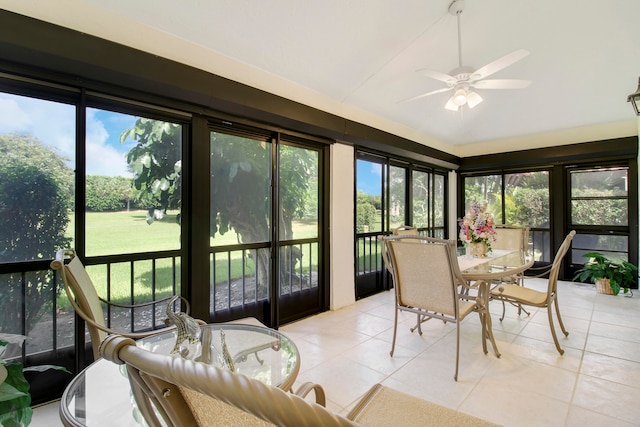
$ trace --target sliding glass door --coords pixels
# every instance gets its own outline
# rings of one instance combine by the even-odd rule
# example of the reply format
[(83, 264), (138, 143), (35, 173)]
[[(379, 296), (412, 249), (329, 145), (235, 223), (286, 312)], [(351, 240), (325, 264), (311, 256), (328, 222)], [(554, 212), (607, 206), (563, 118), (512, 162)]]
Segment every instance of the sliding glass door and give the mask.
[(248, 316), (253, 316), (272, 326), (307, 316), (323, 309), (322, 267), (322, 169), (323, 149), (317, 145), (276, 134), (247, 131), (239, 132), (234, 129), (234, 134), (226, 130), (210, 130), (211, 167), (210, 192), (210, 222), (211, 314), (216, 321)]

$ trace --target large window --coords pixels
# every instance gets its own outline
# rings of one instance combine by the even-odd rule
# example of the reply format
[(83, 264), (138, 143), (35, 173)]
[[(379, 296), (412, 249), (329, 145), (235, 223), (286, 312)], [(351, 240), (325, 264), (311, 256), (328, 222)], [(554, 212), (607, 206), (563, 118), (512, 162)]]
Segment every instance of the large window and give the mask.
[(553, 255), (550, 245), (550, 212), (549, 171), (533, 171), (471, 176), (464, 178), (464, 204), (466, 213), (472, 203), (487, 204), (488, 211), (492, 213), (497, 223), (502, 223), (515, 226), (530, 226), (530, 247), (537, 261), (550, 261)]
[(571, 227), (579, 230), (573, 241), (572, 259), (574, 263), (581, 263), (585, 261), (581, 254), (594, 250), (602, 253), (609, 258), (628, 261), (629, 257), (628, 219), (629, 215), (629, 174), (628, 167), (607, 167), (603, 168), (569, 169), (570, 183), (570, 219)]
[[(51, 349), (56, 345), (69, 345), (73, 343), (73, 316), (56, 316), (57, 307), (56, 300), (57, 291), (52, 274), (47, 265), (37, 265), (38, 260), (51, 259), (57, 249), (74, 245), (74, 214), (75, 124), (76, 109), (73, 105), (5, 93), (0, 93), (0, 187), (0, 263), (7, 274), (0, 274), (0, 332), (29, 336), (24, 348), (28, 354)], [(25, 261), (34, 262), (33, 271), (23, 271), (13, 266)]]
[(86, 142), (85, 210), (86, 220), (86, 256), (110, 255), (180, 249), (180, 220), (182, 147), (182, 128), (180, 124), (87, 107)]
[(416, 164), (400, 159), (392, 159), (359, 151), (356, 161), (356, 204), (355, 208), (356, 242), (356, 297), (360, 298), (387, 288), (389, 284), (384, 273), (380, 237), (389, 234), (393, 229), (403, 225), (413, 226), (419, 229), (420, 234), (433, 237), (445, 238), (446, 218), (446, 183), (444, 171), (437, 171), (422, 164)]

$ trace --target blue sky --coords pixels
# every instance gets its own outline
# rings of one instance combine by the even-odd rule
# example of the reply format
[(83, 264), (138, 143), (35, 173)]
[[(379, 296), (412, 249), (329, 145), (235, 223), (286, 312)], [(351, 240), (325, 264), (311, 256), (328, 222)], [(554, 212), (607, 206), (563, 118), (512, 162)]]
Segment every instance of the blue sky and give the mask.
[(356, 180), (357, 190), (372, 195), (381, 195), (381, 184), (382, 164), (374, 163), (362, 160), (357, 160), (356, 173), (357, 177)]
[[(75, 169), (75, 106), (4, 93), (0, 93), (0, 134), (12, 133), (33, 135), (43, 144), (51, 147), (60, 155), (67, 159), (68, 166)], [(87, 174), (92, 175), (121, 176), (131, 176), (127, 169), (125, 154), (135, 143), (129, 139), (123, 144), (119, 144), (121, 131), (131, 128), (135, 122), (136, 117), (128, 115), (93, 109), (87, 109), (87, 129), (86, 133), (87, 143)]]

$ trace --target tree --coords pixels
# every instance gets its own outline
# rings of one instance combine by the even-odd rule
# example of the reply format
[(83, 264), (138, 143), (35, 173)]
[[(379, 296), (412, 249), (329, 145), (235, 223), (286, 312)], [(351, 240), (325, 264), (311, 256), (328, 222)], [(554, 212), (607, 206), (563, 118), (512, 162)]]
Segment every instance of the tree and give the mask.
[(87, 210), (96, 212), (113, 211), (118, 211), (129, 208), (129, 203), (132, 197), (132, 184), (131, 179), (125, 177), (99, 176), (87, 176), (86, 185), (86, 204)]
[[(210, 236), (214, 237), (217, 232), (224, 234), (234, 229), (240, 243), (264, 242), (270, 240), (271, 194), (271, 145), (265, 141), (211, 132), (210, 141), (211, 152), (210, 171), (211, 180), (210, 215)], [(181, 134), (179, 125), (142, 118), (137, 120), (135, 126), (121, 135), (121, 142), (129, 137), (137, 141), (136, 146), (127, 153), (127, 160), (134, 175), (134, 186), (138, 190), (137, 199), (151, 200), (161, 209), (179, 209), (181, 204), (181, 173), (180, 150)], [(318, 171), (314, 171), (315, 159), (309, 150), (296, 150), (283, 144), (279, 160), (281, 173), (279, 226), (281, 239), (292, 238), (292, 219), (303, 214), (309, 197), (309, 187)], [(266, 286), (270, 264), (267, 251), (251, 251), (260, 287)]]
[[(0, 135), (0, 156), (3, 160), (0, 165), (0, 262), (17, 262), (51, 258), (57, 250), (68, 246), (72, 240), (64, 235), (69, 222), (68, 209), (72, 206), (73, 194), (73, 172), (65, 163), (64, 159), (33, 137), (20, 135)], [(0, 287), (0, 327), (3, 332), (20, 333), (23, 321), (28, 332), (41, 317), (46, 304), (50, 304), (54, 293), (52, 277), (49, 271), (38, 271), (25, 275), (24, 280), (20, 273), (2, 275), (3, 281)], [(26, 318), (22, 319), (22, 312), (14, 308), (26, 303)]]
[(170, 209), (179, 209), (181, 204), (181, 185), (182, 127), (178, 124), (139, 117), (136, 122), (134, 127), (122, 133), (120, 139), (122, 144), (128, 137), (138, 142), (127, 154), (127, 163), (134, 174), (133, 183), (136, 203), (143, 206), (151, 206), (147, 215), (147, 222), (152, 223), (154, 219), (153, 208)]

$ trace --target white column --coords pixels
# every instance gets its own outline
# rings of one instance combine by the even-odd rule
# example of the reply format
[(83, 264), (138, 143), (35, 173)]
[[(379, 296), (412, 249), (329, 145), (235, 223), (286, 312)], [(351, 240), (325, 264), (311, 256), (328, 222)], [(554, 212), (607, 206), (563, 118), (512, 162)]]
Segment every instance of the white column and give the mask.
[(330, 248), (330, 305), (331, 311), (355, 303), (355, 272), (354, 247), (355, 243), (354, 206), (354, 150), (352, 146), (336, 143), (331, 146), (330, 208), (330, 218), (331, 224), (330, 237), (331, 241)]
[(448, 176), (449, 186), (449, 195), (448, 199), (449, 213), (449, 239), (457, 239), (458, 234), (457, 211), (457, 183), (458, 175), (456, 171), (450, 171)]

